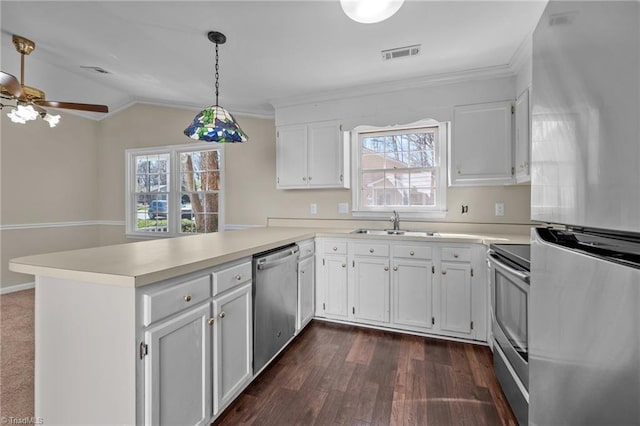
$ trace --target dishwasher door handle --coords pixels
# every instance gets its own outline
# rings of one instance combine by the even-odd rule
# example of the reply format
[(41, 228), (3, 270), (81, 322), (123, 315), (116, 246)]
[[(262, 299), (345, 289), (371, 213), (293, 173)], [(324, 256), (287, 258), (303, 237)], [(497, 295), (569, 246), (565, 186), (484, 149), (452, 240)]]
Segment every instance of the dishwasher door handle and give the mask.
[(293, 255), (298, 252), (293, 252), (288, 256), (284, 258), (268, 262), (269, 263), (258, 263), (257, 265), (257, 269), (260, 270), (264, 270), (289, 262), (292, 258), (297, 257)]

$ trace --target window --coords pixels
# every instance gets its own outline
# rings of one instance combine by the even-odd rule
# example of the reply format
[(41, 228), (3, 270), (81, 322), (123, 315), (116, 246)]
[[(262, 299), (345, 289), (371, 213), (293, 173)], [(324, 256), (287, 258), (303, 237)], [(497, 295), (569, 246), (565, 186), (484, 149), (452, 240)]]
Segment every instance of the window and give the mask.
[(366, 216), (373, 217), (388, 213), (392, 210), (409, 213), (409, 217), (444, 217), (446, 209), (446, 174), (444, 149), (448, 135), (448, 124), (425, 120), (408, 126), (379, 128), (359, 126), (352, 133), (352, 142), (354, 146), (354, 159), (355, 181), (353, 195), (354, 216)]
[(190, 144), (155, 148), (127, 150), (127, 185), (126, 222), (128, 235), (156, 237), (161, 236), (176, 236), (195, 233), (217, 232), (223, 224), (221, 219), (223, 187), (223, 155), (221, 147), (213, 147), (209, 144)]

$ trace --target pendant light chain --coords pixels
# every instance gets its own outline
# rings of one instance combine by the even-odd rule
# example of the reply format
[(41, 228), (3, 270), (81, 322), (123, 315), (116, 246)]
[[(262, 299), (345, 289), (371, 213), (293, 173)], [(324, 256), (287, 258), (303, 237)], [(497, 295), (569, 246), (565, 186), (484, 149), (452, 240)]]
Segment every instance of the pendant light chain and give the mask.
[(215, 46), (215, 86), (216, 104), (214, 105), (218, 106), (219, 84), (219, 64), (218, 43), (216, 43)]

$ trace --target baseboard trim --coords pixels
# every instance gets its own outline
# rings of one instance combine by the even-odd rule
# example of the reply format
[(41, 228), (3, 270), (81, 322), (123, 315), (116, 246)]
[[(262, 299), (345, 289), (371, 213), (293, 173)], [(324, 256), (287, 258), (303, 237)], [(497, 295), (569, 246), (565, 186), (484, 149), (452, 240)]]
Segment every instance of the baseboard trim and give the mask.
[(20, 291), (27, 290), (35, 288), (35, 282), (27, 282), (29, 283), (18, 284), (0, 288), (0, 295), (3, 295), (12, 293)]

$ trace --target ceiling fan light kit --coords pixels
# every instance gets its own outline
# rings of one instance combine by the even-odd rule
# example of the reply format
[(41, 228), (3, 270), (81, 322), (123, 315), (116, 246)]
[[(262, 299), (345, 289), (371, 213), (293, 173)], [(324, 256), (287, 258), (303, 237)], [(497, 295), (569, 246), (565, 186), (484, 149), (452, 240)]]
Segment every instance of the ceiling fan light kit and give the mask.
[(7, 115), (13, 123), (25, 124), (28, 121), (36, 120), (39, 116), (48, 123), (50, 127), (54, 127), (60, 122), (60, 115), (53, 115), (48, 113), (43, 107), (70, 109), (104, 113), (108, 112), (108, 106), (101, 105), (48, 101), (45, 98), (45, 94), (42, 90), (24, 85), (24, 61), (25, 55), (29, 55), (35, 48), (35, 43), (27, 38), (13, 34), (12, 40), (16, 49), (21, 56), (20, 68), (21, 66), (20, 80), (10, 74), (0, 71), (0, 97), (11, 100), (16, 102), (16, 105), (8, 105), (0, 104), (0, 110), (6, 107), (13, 107)]
[(367, 24), (380, 22), (389, 18), (397, 12), (403, 4), (404, 0), (340, 0), (341, 7), (346, 15), (354, 21)]
[(220, 32), (210, 31), (207, 36), (209, 40), (215, 44), (215, 87), (216, 101), (215, 105), (209, 106), (196, 115), (192, 123), (184, 130), (184, 134), (193, 139), (208, 142), (229, 143), (244, 142), (248, 140), (247, 135), (244, 133), (235, 119), (229, 112), (218, 104), (219, 86), (219, 66), (218, 45), (226, 43), (226, 36)]

